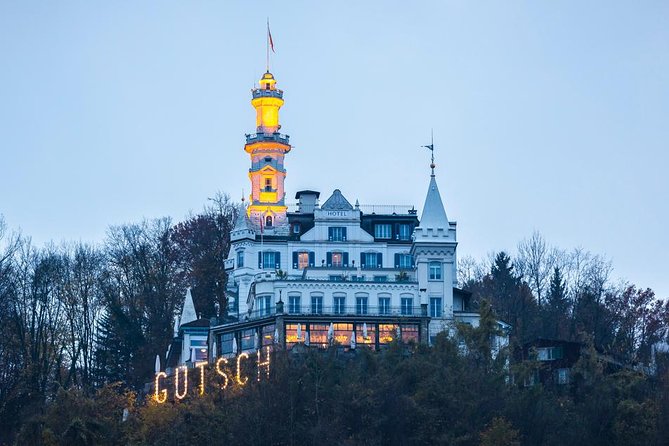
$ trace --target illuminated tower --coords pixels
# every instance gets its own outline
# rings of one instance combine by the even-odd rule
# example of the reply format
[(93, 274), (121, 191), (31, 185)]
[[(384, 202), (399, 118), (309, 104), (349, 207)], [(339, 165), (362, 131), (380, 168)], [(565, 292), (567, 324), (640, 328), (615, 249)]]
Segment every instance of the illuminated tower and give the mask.
[(268, 70), (259, 81), (259, 88), (252, 89), (252, 99), (251, 103), (256, 110), (256, 134), (246, 134), (246, 140), (245, 151), (251, 156), (251, 167), (249, 171), (249, 177), (251, 181), (251, 192), (248, 213), (250, 220), (257, 226), (261, 225), (266, 229), (271, 231), (282, 226), (286, 223), (286, 212), (284, 182), (286, 171), (284, 167), (284, 157), (291, 149), (288, 136), (279, 133), (279, 110), (283, 104), (283, 91), (276, 88), (276, 80)]

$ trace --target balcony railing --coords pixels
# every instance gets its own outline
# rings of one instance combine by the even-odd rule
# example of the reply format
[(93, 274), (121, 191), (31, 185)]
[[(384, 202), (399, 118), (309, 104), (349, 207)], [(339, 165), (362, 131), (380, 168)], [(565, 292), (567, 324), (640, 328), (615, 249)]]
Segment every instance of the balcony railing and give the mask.
[(283, 94), (283, 91), (279, 89), (270, 90), (264, 89), (253, 89), (252, 92), (252, 96), (255, 100), (255, 98), (266, 97), (275, 97), (282, 98)]
[(246, 144), (251, 144), (259, 142), (276, 142), (284, 144), (289, 144), (289, 135), (282, 134), (278, 133), (260, 133), (246, 134)]
[[(331, 316), (336, 317), (340, 316), (353, 317), (377, 316), (386, 317), (427, 317), (427, 309), (420, 306), (373, 306), (361, 307), (357, 305), (336, 306), (313, 306), (309, 304), (303, 305), (299, 308), (292, 308), (289, 304), (284, 302), (284, 315), (291, 316)], [(268, 309), (257, 309), (246, 313), (242, 316), (252, 319), (257, 319), (276, 315), (276, 307), (272, 307)]]

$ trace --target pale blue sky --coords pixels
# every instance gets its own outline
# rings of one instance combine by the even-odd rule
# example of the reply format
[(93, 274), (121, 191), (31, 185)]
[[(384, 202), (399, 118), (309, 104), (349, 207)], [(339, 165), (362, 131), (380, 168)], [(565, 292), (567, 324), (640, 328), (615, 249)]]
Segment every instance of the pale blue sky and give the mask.
[(249, 90), (265, 69), (265, 18), (270, 15), (277, 54), (271, 67), (286, 98), (281, 122), (295, 147), (286, 160), (288, 198), (301, 189), (317, 189), (327, 196), (335, 188), (364, 204), (422, 204), (428, 183), (428, 154), (418, 146), (427, 143), (433, 126), (437, 148), (438, 180), (449, 218), (458, 220), (459, 254), (481, 257), (491, 250), (514, 249), (518, 241), (538, 228), (550, 242), (566, 248), (580, 246), (613, 259), (615, 274), (669, 298), (669, 1), (614, 2), (552, 1), (317, 2), (123, 1), (0, 1), (0, 5), (0, 210), (10, 227), (20, 228), (39, 245), (51, 240), (102, 241), (108, 225), (167, 215), (178, 220), (200, 209), (218, 189), (238, 197), (248, 184), (244, 134), (255, 128)]

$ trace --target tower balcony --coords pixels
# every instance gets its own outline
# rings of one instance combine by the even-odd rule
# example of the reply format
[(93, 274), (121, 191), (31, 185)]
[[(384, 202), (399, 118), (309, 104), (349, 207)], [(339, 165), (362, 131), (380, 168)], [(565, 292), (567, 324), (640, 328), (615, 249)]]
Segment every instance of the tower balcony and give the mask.
[(253, 99), (267, 97), (282, 98), (283, 96), (283, 91), (278, 89), (269, 89), (271, 90), (265, 89), (253, 89), (252, 91), (252, 95)]
[(274, 133), (259, 133), (245, 134), (246, 140), (246, 145), (262, 142), (275, 142), (287, 145), (289, 145), (289, 137), (290, 136), (276, 132)]

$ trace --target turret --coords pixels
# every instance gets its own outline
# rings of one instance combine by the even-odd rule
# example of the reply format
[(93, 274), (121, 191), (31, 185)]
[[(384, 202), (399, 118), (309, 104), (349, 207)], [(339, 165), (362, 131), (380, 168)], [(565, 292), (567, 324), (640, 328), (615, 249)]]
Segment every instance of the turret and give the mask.
[(251, 157), (251, 167), (248, 172), (251, 183), (250, 205), (247, 210), (248, 215), (253, 225), (271, 231), (286, 224), (286, 212), (284, 183), (286, 172), (284, 165), (284, 157), (291, 149), (288, 136), (278, 133), (281, 127), (279, 119), (279, 110), (283, 104), (283, 91), (276, 88), (276, 80), (268, 70), (259, 81), (259, 87), (252, 90), (252, 105), (256, 110), (256, 134), (246, 134), (245, 150)]

